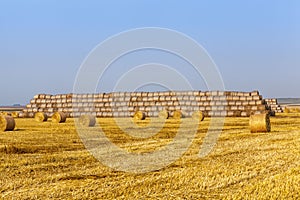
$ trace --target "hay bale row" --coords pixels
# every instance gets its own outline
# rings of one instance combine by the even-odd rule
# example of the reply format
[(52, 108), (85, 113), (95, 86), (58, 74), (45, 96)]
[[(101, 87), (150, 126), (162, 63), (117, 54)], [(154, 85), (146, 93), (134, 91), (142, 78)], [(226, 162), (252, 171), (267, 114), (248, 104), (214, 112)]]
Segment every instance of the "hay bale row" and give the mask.
[[(194, 111), (189, 111), (176, 110), (174, 111), (165, 111), (169, 114), (165, 114), (165, 116), (172, 117), (176, 112), (175, 116), (177, 115), (179, 111), (181, 112), (182, 116), (189, 117), (193, 117), (194, 112), (202, 112), (204, 116), (208, 117), (213, 116), (219, 116), (240, 117), (248, 117), (253, 114), (259, 114), (267, 112), (265, 111), (215, 111), (198, 111), (200, 110)], [(83, 115), (91, 114), (91, 113), (97, 117), (133, 117), (135, 113), (136, 112), (73, 112), (75, 113), (70, 113), (69, 112), (68, 117), (79, 117)], [(138, 110), (141, 112), (145, 113), (146, 118), (147, 117), (158, 117), (163, 118), (161, 112), (157, 111), (146, 111)], [(50, 113), (46, 113), (46, 114), (50, 116)], [(27, 113), (27, 115), (29, 114), (31, 113)]]
[(72, 103), (104, 103), (108, 102), (112, 103), (121, 102), (131, 103), (138, 102), (168, 102), (170, 101), (182, 103), (183, 102), (197, 101), (198, 102), (204, 102), (208, 101), (215, 102), (221, 101), (219, 102), (241, 101), (261, 101), (263, 97), (259, 96), (246, 96), (248, 97), (242, 96), (243, 97), (235, 96), (158, 96), (156, 97), (132, 97), (128, 98), (124, 97), (120, 98), (103, 98), (87, 99), (83, 98), (79, 99), (78, 98), (74, 99), (35, 99), (30, 100), (30, 104), (64, 104), (64, 105)]
[(91, 111), (104, 111), (108, 112), (117, 111), (136, 111), (137, 109), (141, 109), (147, 111), (158, 111), (163, 109), (172, 110), (178, 110), (176, 109), (185, 110), (227, 110), (227, 111), (231, 110), (235, 111), (236, 110), (242, 110), (240, 111), (249, 110), (267, 110), (268, 107), (265, 105), (238, 105), (226, 106), (220, 105), (192, 106), (176, 106), (172, 105), (168, 106), (169, 105), (163, 106), (164, 105), (154, 106), (145, 106), (141, 105), (143, 106), (134, 106), (112, 107), (95, 107), (91, 106), (81, 107), (59, 108), (27, 108), (23, 110), (26, 112), (54, 112), (59, 111), (66, 112)]
[[(81, 103), (66, 103), (60, 104), (62, 103), (39, 104), (35, 103), (26, 105), (26, 108), (69, 108), (74, 107), (72, 108), (91, 107), (99, 108), (102, 107), (114, 107), (116, 108), (121, 107), (142, 106), (180, 106), (221, 106), (219, 105), (226, 106), (230, 106), (249, 105), (253, 106), (258, 105), (265, 105), (265, 103), (264, 102), (260, 100), (256, 101), (251, 101), (199, 101), (167, 101), (159, 102), (161, 101), (143, 102), (115, 102), (95, 103), (91, 103), (87, 102)], [(280, 106), (278, 105), (271, 105), (272, 109), (274, 106), (280, 108)]]
[(62, 123), (66, 122), (66, 120), (68, 116), (68, 114), (63, 112), (56, 112), (51, 115), (50, 113), (38, 112), (34, 114), (34, 119), (38, 122), (46, 122), (48, 120), (48, 116), (51, 116), (52, 122), (57, 123)]
[(204, 92), (200, 91), (168, 91), (164, 92), (121, 92), (113, 93), (91, 94), (64, 94), (54, 95), (40, 94), (35, 96), (26, 107), (23, 114), (20, 116), (31, 116), (38, 112), (43, 112), (52, 114), (55, 112), (65, 112), (68, 116), (73, 117), (79, 113), (97, 112), (104, 116), (113, 116), (117, 113), (122, 116), (127, 112), (135, 112), (139, 110), (150, 116), (153, 115), (158, 115), (162, 108), (167, 110), (169, 112), (173, 112), (177, 110), (181, 110), (184, 112), (205, 111), (207, 116), (225, 115), (230, 116), (238, 115), (236, 111), (240, 111), (241, 115), (248, 115), (248, 113), (257, 111), (266, 110), (264, 101), (257, 91), (249, 92), (236, 92), (208, 91)]
[(47, 94), (38, 94), (34, 96), (34, 99), (77, 99), (75, 98), (82, 99), (80, 98), (85, 99), (89, 98), (91, 99), (102, 98), (123, 97), (144, 97), (165, 96), (242, 96), (248, 97), (251, 96), (259, 96), (259, 92), (258, 91), (246, 92), (241, 92), (219, 91), (163, 91), (161, 92), (122, 92), (102, 93), (98, 93), (76, 94), (59, 94), (55, 95)]
[[(233, 116), (237, 117), (240, 116), (245, 117), (249, 116), (254, 113), (262, 113), (266, 111), (253, 111), (249, 110), (243, 111), (238, 110), (234, 111), (218, 110), (203, 110), (200, 112), (206, 113), (206, 116)], [(97, 112), (93, 111), (81, 111), (77, 112), (71, 113), (66, 113), (67, 117), (77, 117), (83, 114), (89, 113), (93, 113), (93, 112), (97, 113), (97, 117), (123, 117), (132, 116), (134, 112), (118, 112), (108, 111), (110, 112), (102, 111)], [(140, 111), (147, 113), (147, 116), (151, 117), (151, 116), (155, 117), (158, 116), (159, 111), (146, 111), (141, 109)], [(20, 117), (34, 117), (34, 113), (30, 113), (26, 112), (22, 113)], [(190, 117), (192, 112), (199, 111), (201, 110), (186, 110), (185, 113), (190, 113), (186, 115)], [(168, 112), (172, 113), (175, 110), (169, 110)], [(48, 116), (51, 116), (52, 113), (47, 113)]]

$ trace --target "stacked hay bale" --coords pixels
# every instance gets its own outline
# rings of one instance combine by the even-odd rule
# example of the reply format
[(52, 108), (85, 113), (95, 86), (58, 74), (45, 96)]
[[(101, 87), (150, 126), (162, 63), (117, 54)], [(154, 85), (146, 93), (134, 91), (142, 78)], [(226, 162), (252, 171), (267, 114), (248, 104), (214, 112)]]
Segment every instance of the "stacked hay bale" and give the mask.
[(270, 110), (266, 103), (262, 98), (258, 91), (248, 92), (200, 91), (165, 91), (163, 92), (119, 92), (109, 93), (87, 94), (61, 94), (55, 95), (39, 94), (35, 96), (26, 107), (20, 115), (24, 117), (33, 117), (35, 113), (42, 112), (51, 117), (56, 112), (63, 112), (67, 114), (67, 117), (79, 117), (82, 115), (91, 115), (99, 117), (133, 117), (137, 111), (145, 112), (145, 117), (160, 117), (162, 111), (166, 111), (168, 116), (173, 116), (179, 109), (184, 117), (191, 117), (195, 111), (201, 111), (205, 117), (216, 116), (241, 117), (248, 117), (252, 114), (259, 114), (264, 113)]
[(52, 117), (52, 115), (56, 112), (63, 112), (67, 114), (67, 117), (70, 117), (70, 113), (72, 112), (72, 94), (67, 94), (69, 95), (63, 94), (53, 95), (43, 94), (39, 94), (34, 96), (34, 97), (26, 107), (20, 115), (20, 117), (34, 117), (35, 113), (41, 112), (45, 113), (48, 117)]
[(281, 113), (283, 112), (283, 108), (279, 105), (277, 99), (273, 98), (274, 99), (265, 99), (266, 104), (269, 106), (270, 110), (271, 110), (277, 113)]

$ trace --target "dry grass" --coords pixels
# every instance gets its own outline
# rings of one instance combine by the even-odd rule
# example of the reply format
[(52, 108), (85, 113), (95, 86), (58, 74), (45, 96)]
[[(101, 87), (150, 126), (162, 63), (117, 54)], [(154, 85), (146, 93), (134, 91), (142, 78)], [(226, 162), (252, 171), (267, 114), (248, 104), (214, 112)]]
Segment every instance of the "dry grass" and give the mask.
[[(115, 171), (101, 164), (89, 154), (82, 144), (76, 132), (72, 118), (65, 123), (57, 124), (49, 122), (38, 123), (31, 119), (16, 119), (17, 131), (11, 132), (4, 132), (0, 134), (0, 194), (3, 199), (45, 199), (49, 198), (68, 199), (300, 199), (300, 114), (294, 113), (285, 113), (271, 119), (272, 127), (272, 133), (250, 133), (248, 126), (249, 118), (228, 118), (215, 148), (207, 157), (199, 159), (197, 156), (209, 124), (209, 118), (205, 119), (199, 127), (197, 135), (188, 151), (176, 162), (158, 171), (141, 174), (135, 174)], [(158, 134), (146, 139), (132, 137), (123, 133), (111, 119), (98, 119), (110, 140), (123, 148), (133, 152), (148, 152), (159, 148), (172, 141), (178, 127), (178, 120), (169, 119), (165, 125)], [(98, 127), (90, 127), (88, 131), (96, 131)], [(150, 124), (147, 119), (140, 123)], [(146, 130), (151, 132), (152, 128), (146, 126)], [(189, 118), (181, 119), (195, 121)], [(127, 129), (134, 129), (129, 125)]]

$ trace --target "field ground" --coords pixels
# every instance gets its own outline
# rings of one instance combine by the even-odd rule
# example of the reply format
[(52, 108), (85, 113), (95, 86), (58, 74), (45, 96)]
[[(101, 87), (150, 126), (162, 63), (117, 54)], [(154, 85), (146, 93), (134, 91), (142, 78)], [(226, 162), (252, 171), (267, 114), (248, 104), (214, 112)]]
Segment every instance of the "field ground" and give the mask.
[[(213, 150), (208, 156), (201, 158), (197, 156), (210, 122), (209, 117), (200, 123), (196, 136), (187, 152), (178, 160), (162, 169), (151, 172), (139, 174), (116, 171), (105, 166), (98, 161), (86, 150), (77, 133), (72, 119), (68, 119), (65, 124), (54, 124), (50, 122), (38, 123), (31, 119), (16, 119), (17, 131), (0, 133), (0, 198), (7, 199), (46, 199), (50, 198), (67, 199), (182, 199), (300, 199), (300, 114), (294, 113), (280, 114), (271, 118), (272, 133), (249, 133), (248, 118), (226, 118), (225, 125), (217, 143)], [(131, 137), (125, 134), (118, 128), (112, 119), (98, 119), (102, 126), (105, 133), (110, 140), (122, 148), (130, 152), (143, 153), (159, 149), (172, 141), (178, 127), (178, 121), (169, 119), (162, 130), (154, 136), (144, 139)], [(87, 130), (97, 133), (98, 128), (94, 127)], [(139, 125), (147, 126), (148, 120)], [(127, 130), (134, 128), (128, 125)], [(150, 133), (153, 127), (148, 127)], [(182, 119), (187, 121), (193, 119)]]

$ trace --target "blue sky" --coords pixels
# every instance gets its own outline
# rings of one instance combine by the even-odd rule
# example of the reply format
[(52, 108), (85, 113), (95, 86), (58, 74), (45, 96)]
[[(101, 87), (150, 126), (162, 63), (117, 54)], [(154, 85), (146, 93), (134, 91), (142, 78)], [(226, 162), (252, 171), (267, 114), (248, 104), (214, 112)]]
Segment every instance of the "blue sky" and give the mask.
[(104, 1), (38, 0), (0, 0), (0, 90), (1, 94), (0, 105), (8, 105), (16, 103), (26, 104), (36, 93), (71, 93), (77, 72), (81, 64), (90, 51), (98, 44), (107, 38), (120, 32), (135, 28), (146, 27), (159, 27), (172, 29), (183, 33), (193, 38), (206, 49), (220, 70), (227, 90), (237, 90), (246, 91), (259, 90), (264, 97), (300, 97), (300, 22), (300, 3), (296, 0), (284, 1), (268, 0), (262, 1), (258, 0), (248, 1), (231, 0), (221, 1), (214, 0), (200, 1), (166, 1), (151, 0)]

